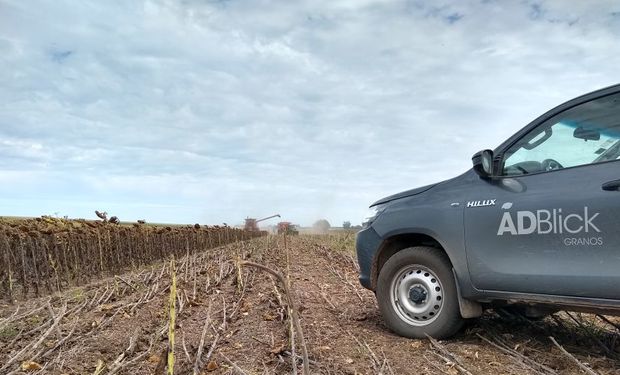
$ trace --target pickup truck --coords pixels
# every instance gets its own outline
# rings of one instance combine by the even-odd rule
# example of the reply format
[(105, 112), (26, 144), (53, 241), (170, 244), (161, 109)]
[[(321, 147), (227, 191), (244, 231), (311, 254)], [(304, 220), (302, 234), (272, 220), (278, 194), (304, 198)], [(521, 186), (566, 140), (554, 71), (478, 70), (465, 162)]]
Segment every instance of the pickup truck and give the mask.
[(534, 120), (495, 149), (481, 151), (472, 156), (473, 167), (463, 174), (449, 180), (399, 193), (376, 201), (356, 238), (356, 247), (361, 285), (375, 292), (382, 316), (389, 329), (404, 337), (421, 338), (427, 334), (436, 338), (446, 338), (457, 333), (466, 319), (479, 317), (485, 309), (501, 306), (518, 309), (528, 316), (540, 316), (560, 310), (568, 310), (620, 315), (620, 85), (615, 85), (576, 98), (558, 106)]

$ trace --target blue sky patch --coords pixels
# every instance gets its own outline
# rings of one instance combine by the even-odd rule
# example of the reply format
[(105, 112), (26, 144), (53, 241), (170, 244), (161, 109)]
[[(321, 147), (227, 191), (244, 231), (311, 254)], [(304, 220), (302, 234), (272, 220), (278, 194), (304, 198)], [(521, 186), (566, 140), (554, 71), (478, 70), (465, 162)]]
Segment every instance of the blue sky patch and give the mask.
[(445, 17), (449, 24), (453, 24), (460, 20), (465, 16), (456, 12)]
[(70, 57), (73, 53), (73, 51), (69, 50), (58, 50), (50, 52), (51, 59), (55, 62), (60, 63), (64, 61)]

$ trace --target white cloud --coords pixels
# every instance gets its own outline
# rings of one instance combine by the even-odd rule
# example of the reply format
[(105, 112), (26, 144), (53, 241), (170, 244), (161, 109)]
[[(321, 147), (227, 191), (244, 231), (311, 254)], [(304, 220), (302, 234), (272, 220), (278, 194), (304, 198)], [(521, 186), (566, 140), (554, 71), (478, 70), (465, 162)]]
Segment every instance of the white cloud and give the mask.
[(122, 218), (161, 221), (240, 223), (244, 217), (281, 213), (286, 219), (305, 224), (324, 216), (337, 225), (345, 220), (359, 221), (367, 205), (384, 195), (456, 175), (469, 168), (470, 156), (479, 149), (492, 147), (553, 106), (585, 92), (618, 82), (620, 7), (613, 1), (570, 3), (555, 1), (277, 1), (161, 1), (132, 2), (0, 1), (0, 174), (24, 173), (31, 177), (0, 189), (5, 199), (20, 199), (22, 208), (9, 207), (7, 214), (29, 214), (52, 209), (74, 216), (86, 215), (103, 204), (114, 208)]

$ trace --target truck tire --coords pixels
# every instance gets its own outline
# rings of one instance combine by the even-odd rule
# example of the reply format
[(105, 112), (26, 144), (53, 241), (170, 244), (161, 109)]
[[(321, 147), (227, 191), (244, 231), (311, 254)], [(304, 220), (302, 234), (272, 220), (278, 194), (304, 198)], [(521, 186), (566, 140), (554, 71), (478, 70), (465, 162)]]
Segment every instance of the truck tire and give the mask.
[(398, 252), (388, 259), (380, 271), (378, 279), (376, 295), (382, 315), (387, 326), (394, 332), (402, 336), (410, 338), (426, 338), (425, 334), (438, 339), (446, 338), (455, 334), (462, 326), (464, 322), (460, 314), (457, 291), (450, 261), (444, 253), (436, 249), (429, 247), (418, 246), (404, 249)]

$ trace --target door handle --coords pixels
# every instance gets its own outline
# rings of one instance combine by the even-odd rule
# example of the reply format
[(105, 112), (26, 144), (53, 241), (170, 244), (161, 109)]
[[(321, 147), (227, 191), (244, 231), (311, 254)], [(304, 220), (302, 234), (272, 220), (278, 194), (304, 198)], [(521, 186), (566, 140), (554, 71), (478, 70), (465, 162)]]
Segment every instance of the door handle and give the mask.
[(602, 185), (602, 189), (608, 191), (620, 191), (620, 179), (616, 180), (615, 180), (607, 182)]

